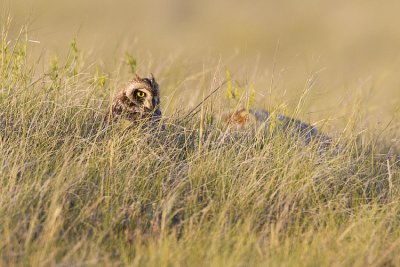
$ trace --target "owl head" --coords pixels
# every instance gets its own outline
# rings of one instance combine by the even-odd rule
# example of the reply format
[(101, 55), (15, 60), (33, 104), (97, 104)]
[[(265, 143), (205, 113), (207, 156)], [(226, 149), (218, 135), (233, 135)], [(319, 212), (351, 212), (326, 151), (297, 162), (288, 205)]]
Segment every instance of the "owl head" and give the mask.
[(160, 94), (159, 87), (152, 74), (149, 78), (142, 78), (138, 75), (135, 75), (134, 79), (130, 80), (120, 93), (115, 98), (112, 108), (112, 113), (113, 117), (122, 117), (129, 120), (134, 121), (149, 119), (153, 121), (157, 121), (161, 118), (160, 101)]

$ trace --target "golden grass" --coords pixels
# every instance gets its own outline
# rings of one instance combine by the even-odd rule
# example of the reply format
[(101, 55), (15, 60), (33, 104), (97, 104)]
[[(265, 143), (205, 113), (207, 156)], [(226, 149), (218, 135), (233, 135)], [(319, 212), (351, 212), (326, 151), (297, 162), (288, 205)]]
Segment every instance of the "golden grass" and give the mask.
[[(65, 57), (58, 54), (37, 58), (25, 28), (14, 39), (7, 35), (9, 26), (3, 25), (0, 60), (0, 266), (19, 265), (46, 266), (51, 265), (208, 266), (366, 266), (391, 266), (400, 264), (400, 171), (396, 139), (399, 133), (395, 99), (399, 95), (388, 89), (383, 99), (393, 99), (381, 113), (383, 124), (376, 126), (379, 116), (372, 115), (380, 105), (370, 105), (365, 89), (383, 84), (382, 88), (392, 88), (398, 79), (378, 76), (375, 81), (364, 80), (357, 85), (351, 80), (348, 86), (359, 94), (344, 98), (340, 105), (317, 95), (323, 93), (327, 82), (340, 83), (332, 71), (320, 72), (320, 67), (312, 67), (309, 72), (296, 71), (285, 76), (285, 59), (276, 60), (275, 68), (264, 71), (261, 63), (249, 67), (238, 63), (237, 59), (213, 58), (213, 52), (192, 58), (189, 51), (173, 51), (167, 56), (148, 54), (148, 62), (143, 55), (137, 65), (121, 48), (119, 61), (108, 67), (84, 53), (75, 39), (71, 44)], [(142, 130), (117, 127), (101, 132), (101, 123), (113, 93), (135, 67), (144, 73), (154, 71), (160, 84), (166, 129), (155, 134)], [(316, 142), (305, 147), (283, 134), (267, 137), (255, 134), (250, 130), (232, 135), (219, 126), (218, 117), (228, 108), (250, 105), (266, 107), (316, 122), (318, 127), (331, 134), (340, 147), (321, 152)], [(186, 113), (229, 75), (232, 79), (231, 88), (238, 96), (226, 99), (226, 86), (202, 105), (198, 114), (188, 121), (181, 121)], [(333, 105), (334, 109), (307, 115), (311, 110)], [(332, 100), (336, 94), (326, 92)], [(124, 66), (127, 58), (131, 65)]]

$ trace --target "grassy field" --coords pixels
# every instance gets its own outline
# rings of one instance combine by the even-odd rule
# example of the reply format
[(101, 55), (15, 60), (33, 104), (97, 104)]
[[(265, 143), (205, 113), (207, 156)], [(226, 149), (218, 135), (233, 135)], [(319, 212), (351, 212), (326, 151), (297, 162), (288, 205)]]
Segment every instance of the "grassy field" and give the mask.
[[(399, 3), (390, 0), (384, 5), (375, 1), (338, 1), (333, 4), (313, 1), (276, 3), (205, 1), (201, 4), (184, 1), (154, 3), (121, 1), (116, 5), (101, 1), (58, 1), (41, 0), (3, 3), (0, 49), (0, 266), (328, 266), (400, 266), (400, 78), (398, 74), (400, 59)], [(101, 124), (114, 94), (136, 71), (145, 76), (152, 72), (160, 85), (164, 130), (152, 133), (122, 123), (106, 131), (101, 131)], [(221, 114), (236, 108), (249, 106), (267, 109), (306, 120), (331, 137), (335, 145), (324, 151), (318, 149), (318, 141), (306, 146), (282, 133), (267, 137), (255, 132), (253, 127), (233, 134), (220, 125)], [(224, 81), (228, 81), (218, 92), (204, 102), (190, 119), (183, 120), (186, 114)]]

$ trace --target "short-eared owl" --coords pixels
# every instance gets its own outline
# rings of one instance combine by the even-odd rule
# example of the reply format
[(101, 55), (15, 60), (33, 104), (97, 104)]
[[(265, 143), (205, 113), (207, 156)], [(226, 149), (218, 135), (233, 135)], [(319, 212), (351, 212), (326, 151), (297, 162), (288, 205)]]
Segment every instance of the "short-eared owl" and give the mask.
[(105, 118), (103, 126), (104, 126), (110, 121), (115, 121), (121, 118), (136, 123), (150, 122), (153, 123), (157, 122), (161, 118), (160, 101), (160, 94), (159, 87), (152, 74), (149, 78), (142, 78), (137, 75), (130, 81), (127, 84), (115, 97), (109, 113)]
[(330, 142), (330, 138), (318, 132), (316, 128), (302, 121), (289, 117), (278, 114), (271, 113), (265, 110), (261, 109), (242, 109), (237, 111), (227, 114), (223, 116), (223, 121), (225, 125), (229, 126), (233, 126), (237, 128), (242, 128), (249, 124), (253, 123), (257, 125), (263, 125), (266, 134), (272, 134), (278, 131), (297, 135), (303, 138), (304, 142), (307, 144), (314, 139), (318, 139), (324, 142)]

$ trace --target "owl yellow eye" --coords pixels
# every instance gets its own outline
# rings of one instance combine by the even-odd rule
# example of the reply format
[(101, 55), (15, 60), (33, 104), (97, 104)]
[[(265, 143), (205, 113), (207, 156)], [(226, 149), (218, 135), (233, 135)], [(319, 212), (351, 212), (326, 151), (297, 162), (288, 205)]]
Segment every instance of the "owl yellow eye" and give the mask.
[(141, 91), (137, 91), (136, 94), (139, 98), (142, 98), (146, 96), (146, 93), (145, 93)]

